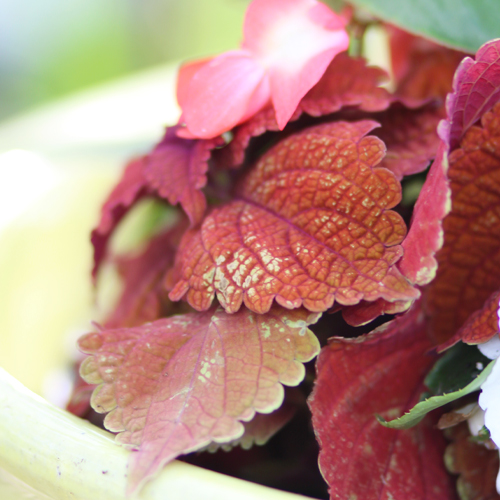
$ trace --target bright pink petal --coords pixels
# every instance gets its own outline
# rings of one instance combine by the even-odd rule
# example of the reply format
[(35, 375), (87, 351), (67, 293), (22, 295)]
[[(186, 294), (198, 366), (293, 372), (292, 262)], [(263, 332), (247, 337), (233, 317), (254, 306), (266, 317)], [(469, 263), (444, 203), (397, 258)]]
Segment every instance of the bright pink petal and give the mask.
[(233, 51), (221, 55), (211, 60), (201, 67), (191, 79), (187, 89), (182, 91), (180, 95), (183, 106), (183, 118), (190, 133), (199, 138), (213, 138), (231, 129), (258, 111), (269, 101), (270, 95), (269, 87), (264, 68), (246, 51)]
[(210, 58), (207, 58), (195, 61), (182, 65), (179, 71), (177, 78), (176, 96), (179, 106), (182, 108), (188, 99), (188, 91), (189, 85), (191, 81), (197, 72), (206, 64), (212, 59)]
[(344, 28), (345, 19), (315, 0), (254, 0), (249, 8), (245, 19), (243, 48), (248, 49), (267, 68), (270, 81), (272, 101), (274, 106), (279, 127), (283, 129), (304, 96), (319, 80), (336, 54), (348, 49), (349, 38)]

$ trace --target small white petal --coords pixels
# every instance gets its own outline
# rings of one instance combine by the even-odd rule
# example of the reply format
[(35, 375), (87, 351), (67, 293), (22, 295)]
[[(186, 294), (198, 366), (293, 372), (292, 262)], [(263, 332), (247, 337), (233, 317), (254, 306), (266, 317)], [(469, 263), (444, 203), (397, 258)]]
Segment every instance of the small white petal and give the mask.
[(499, 494), (500, 494), (500, 469), (499, 472), (497, 476), (496, 483), (496, 489)]
[(500, 355), (500, 337), (497, 335), (491, 339), (483, 344), (476, 345), (482, 354), (490, 359), (497, 359)]
[[(469, 430), (472, 436), (477, 436), (485, 424), (485, 412), (479, 407), (477, 407), (477, 410), (469, 417), (467, 421), (469, 428)], [(460, 413), (465, 413), (465, 407)], [(472, 406), (476, 404), (472, 404), (467, 406)]]
[(498, 448), (500, 444), (500, 363), (496, 361), (490, 374), (482, 385), (478, 403), (485, 412), (485, 424), (491, 434), (491, 438)]

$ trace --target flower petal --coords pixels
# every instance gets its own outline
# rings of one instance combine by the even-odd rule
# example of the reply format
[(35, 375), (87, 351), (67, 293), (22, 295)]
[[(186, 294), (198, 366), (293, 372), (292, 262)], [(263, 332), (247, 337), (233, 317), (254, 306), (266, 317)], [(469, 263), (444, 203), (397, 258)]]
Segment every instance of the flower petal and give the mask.
[(188, 100), (188, 90), (190, 82), (198, 71), (212, 59), (210, 58), (206, 58), (184, 64), (180, 67), (179, 72), (177, 77), (176, 96), (179, 106), (182, 108)]
[(349, 38), (344, 28), (345, 19), (332, 11), (326, 6), (314, 0), (254, 0), (249, 8), (245, 19), (243, 48), (249, 50), (267, 68), (271, 86), (270, 90), (278, 124), (282, 130), (302, 98), (319, 80), (335, 55), (347, 49)]
[(490, 432), (491, 438), (496, 445), (500, 446), (500, 400), (499, 396), (500, 386), (500, 364), (497, 359), (490, 374), (481, 387), (482, 391), (479, 397), (479, 405), (485, 412), (485, 425)]
[[(227, 52), (212, 59), (200, 68), (190, 79), (187, 89), (178, 92), (183, 108), (183, 118), (190, 133), (196, 137), (206, 139), (215, 137), (232, 128), (257, 112), (269, 101), (270, 95), (269, 87), (264, 68), (245, 50)], [(185, 83), (184, 78), (180, 78), (180, 84)]]

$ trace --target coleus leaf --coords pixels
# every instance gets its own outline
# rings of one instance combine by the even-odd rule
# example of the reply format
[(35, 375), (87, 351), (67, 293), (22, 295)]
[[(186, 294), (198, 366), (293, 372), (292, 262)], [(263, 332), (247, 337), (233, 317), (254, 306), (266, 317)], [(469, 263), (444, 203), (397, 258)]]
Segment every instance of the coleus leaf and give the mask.
[(445, 236), (443, 249), (438, 254), (439, 268), (436, 278), (427, 291), (426, 305), (431, 315), (431, 325), (437, 341), (443, 342), (451, 338), (473, 312), (481, 308), (490, 294), (500, 288), (499, 258), (500, 252), (500, 103), (491, 111), (485, 114), (481, 121), (482, 127), (474, 126), (467, 131), (461, 143), (461, 147), (450, 154), (449, 160), (450, 166), (448, 175), (450, 180), (452, 193), (452, 210), (443, 223)]
[(397, 429), (408, 429), (419, 423), (423, 419), (427, 413), (478, 390), (491, 372), (495, 361), (491, 361), (481, 372), (475, 379), (462, 389), (438, 396), (432, 396), (416, 404), (411, 410), (400, 417), (391, 421), (387, 421), (382, 417), (378, 418), (379, 422), (386, 427)]
[(250, 449), (254, 444), (259, 445), (263, 445), (288, 423), (294, 415), (296, 411), (296, 407), (291, 404), (287, 404), (286, 398), (284, 403), (276, 410), (268, 414), (258, 413), (248, 422), (243, 422), (244, 432), (239, 438), (227, 443), (212, 443), (207, 447), (208, 451), (213, 452), (221, 448), (226, 451), (230, 450), (234, 447), (239, 446), (246, 450)]
[[(386, 89), (379, 86), (388, 78), (386, 72), (379, 68), (368, 66), (363, 58), (351, 58), (343, 52), (335, 57), (318, 83), (305, 95), (295, 113), (289, 121), (294, 122), (304, 113), (317, 117), (334, 113), (346, 107), (354, 107), (363, 111), (381, 111), (388, 108), (393, 99)], [(235, 128), (233, 140), (227, 146), (216, 153), (219, 163), (228, 167), (236, 168), (243, 163), (245, 152), (251, 139), (269, 131), (279, 131), (273, 108), (266, 108), (243, 124)]]
[(486, 43), (479, 49), (474, 59), (468, 57), (463, 60), (456, 72), (454, 82), (454, 91), (447, 99), (447, 111), (450, 118), (449, 135), (449, 142), (451, 149), (457, 147), (464, 133), (500, 100), (500, 38)]
[(178, 264), (182, 270), (182, 277), (170, 294), (171, 300), (178, 300), (187, 293), (187, 300), (197, 310), (208, 310), (215, 295), (228, 313), (237, 312), (243, 301), (250, 310), (260, 313), (268, 312), (274, 299), (283, 307), (294, 308), (303, 305), (311, 311), (326, 311), (335, 301), (343, 305), (352, 305), (364, 300), (410, 301), (420, 295), (393, 266), (401, 256), (400, 245), (406, 231), (402, 217), (390, 210), (401, 200), (401, 186), (388, 170), (375, 167), (384, 155), (384, 145), (378, 138), (364, 135), (377, 126), (376, 122), (367, 120), (357, 122), (335, 122), (312, 127), (285, 139), (263, 155), (241, 184), (235, 200), (211, 212), (205, 219), (200, 229), (189, 233), (182, 244)]
[[(482, 46), (476, 56), (476, 61), (466, 58), (456, 71), (453, 84), (453, 93), (447, 96), (447, 119), (439, 123), (438, 131), (441, 141), (436, 158), (430, 170), (423, 188), (415, 206), (412, 221), (408, 235), (403, 244), (405, 252), (399, 266), (404, 275), (412, 282), (421, 285), (427, 284), (436, 276), (437, 262), (434, 255), (443, 245), (443, 234), (442, 221), (451, 209), (450, 197), (451, 193), (448, 179), (449, 155), (468, 128), (500, 99), (500, 75), (498, 55), (500, 48), (500, 41), (495, 40)], [(445, 340), (461, 325), (449, 324), (449, 332), (438, 338), (438, 343)], [(468, 310), (465, 317), (482, 304), (478, 303), (472, 310)]]
[(433, 98), (444, 99), (451, 90), (454, 74), (459, 64), (467, 54), (439, 45), (390, 25), (386, 27), (390, 37), (390, 42), (392, 69), (396, 83), (396, 95), (414, 99), (424, 99)]
[(146, 195), (150, 194), (143, 174), (147, 157), (142, 157), (133, 160), (127, 165), (119, 182), (112, 191), (103, 205), (101, 211), (101, 217), (97, 227), (92, 231), (91, 240), (94, 250), (94, 265), (92, 273), (93, 277), (95, 278), (106, 253), (108, 241), (116, 227), (127, 212), (129, 208)]
[(500, 291), (496, 291), (487, 299), (482, 308), (472, 313), (463, 325), (451, 339), (439, 347), (440, 350), (444, 350), (460, 341), (469, 344), (482, 344), (492, 339), (495, 335), (499, 335), (499, 320), (498, 313), (500, 298)]
[(496, 478), (499, 468), (499, 451), (487, 449), (484, 445), (472, 441), (468, 426), (464, 424), (448, 430), (448, 436), (452, 441), (445, 450), (445, 464), (451, 473), (460, 475), (457, 481), (457, 490), (462, 500), (499, 500), (500, 496), (496, 489)]
[(399, 181), (405, 176), (421, 172), (427, 168), (436, 155), (439, 145), (439, 138), (436, 132), (437, 125), (442, 117), (440, 110), (433, 104), (425, 106), (419, 109), (411, 109), (399, 103), (394, 103), (387, 111), (377, 114), (376, 118), (382, 126), (374, 134), (383, 140), (387, 148), (387, 153), (379, 166), (389, 169), (396, 177)]
[(144, 175), (148, 185), (162, 198), (167, 200), (173, 205), (180, 203), (189, 218), (192, 225), (199, 223), (202, 219), (206, 208), (206, 202), (205, 197), (201, 190), (206, 184), (207, 180), (206, 176), (211, 150), (224, 144), (224, 140), (220, 137), (208, 140), (192, 140), (179, 138), (176, 134), (179, 127), (169, 127), (162, 140), (149, 155)]
[(92, 231), (91, 240), (94, 247), (94, 261), (93, 276), (95, 277), (106, 253), (108, 241), (117, 226), (129, 209), (145, 196), (150, 196), (166, 200), (173, 205), (180, 203), (193, 226), (202, 219), (206, 206), (205, 197), (201, 190), (207, 182), (206, 174), (211, 150), (225, 142), (220, 137), (210, 140), (202, 141), (181, 139), (176, 136), (177, 127), (169, 127), (162, 140), (150, 154), (134, 160), (128, 164), (119, 182), (108, 197), (101, 210), (101, 218), (97, 227)]
[(132, 454), (129, 481), (130, 491), (134, 490), (164, 464), (179, 455), (203, 448), (213, 441), (224, 443), (239, 438), (243, 432), (242, 421), (250, 421), (257, 412), (268, 413), (279, 407), (283, 400), (283, 384), (293, 386), (301, 382), (306, 372), (302, 363), (313, 358), (319, 352), (319, 342), (307, 326), (317, 320), (320, 315), (301, 310), (288, 311), (277, 307), (265, 315), (257, 315), (244, 308), (234, 315), (228, 315), (221, 309), (175, 316), (137, 327), (102, 331), (85, 335), (79, 341), (80, 349), (92, 355), (82, 363), (81, 374), (88, 383), (101, 384), (92, 395), (92, 407), (99, 412), (110, 412), (105, 419), (105, 427), (118, 434), (117, 441), (139, 452)]
[(425, 355), (431, 345), (426, 336), (425, 320), (418, 306), (414, 306), (408, 313), (364, 336), (354, 339), (334, 338), (321, 352), (317, 362), (317, 380), (309, 402), (312, 413), (313, 424), (320, 446), (319, 466), (329, 486), (332, 499), (356, 498), (366, 500), (389, 498), (396, 500), (441, 500), (455, 498), (442, 462), (444, 443), (440, 432), (427, 421), (410, 430), (394, 430), (381, 427), (374, 415), (379, 414), (389, 418), (399, 415), (414, 404), (423, 388), (423, 379), (435, 358)]
[(496, 0), (483, 0), (479, 2), (466, 0), (417, 0), (400, 0), (395, 10), (393, 0), (353, 0), (353, 4), (366, 8), (370, 13), (407, 31), (432, 39), (440, 44), (464, 50), (468, 52), (474, 52), (485, 42), (498, 36), (498, 27), (495, 21), (500, 17), (500, 7)]
[(173, 264), (176, 250), (176, 244), (179, 240), (184, 228), (180, 225), (152, 238), (143, 252), (135, 256), (121, 256), (117, 258), (118, 270), (123, 279), (123, 291), (113, 311), (106, 321), (106, 328), (111, 328), (135, 326), (181, 311), (174, 311), (179, 308), (169, 300), (162, 285), (166, 274)]

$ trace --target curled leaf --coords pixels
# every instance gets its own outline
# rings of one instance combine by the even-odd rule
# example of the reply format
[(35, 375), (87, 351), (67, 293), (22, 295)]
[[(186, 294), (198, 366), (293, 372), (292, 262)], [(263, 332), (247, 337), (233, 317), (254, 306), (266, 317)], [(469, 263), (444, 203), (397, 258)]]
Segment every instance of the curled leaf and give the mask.
[(160, 197), (167, 200), (172, 205), (180, 203), (189, 218), (192, 225), (199, 223), (202, 219), (206, 208), (206, 202), (205, 197), (201, 190), (207, 183), (206, 173), (208, 169), (208, 162), (212, 149), (223, 144), (223, 140), (219, 137), (209, 140), (192, 140), (179, 138), (176, 134), (179, 127), (169, 127), (163, 139), (153, 150), (147, 158), (144, 175), (149, 187)]
[(108, 197), (101, 210), (101, 217), (98, 226), (92, 231), (91, 240), (94, 250), (94, 265), (92, 273), (93, 277), (95, 278), (106, 253), (108, 241), (112, 233), (129, 209), (132, 206), (143, 197), (151, 193), (147, 186), (146, 180), (144, 176), (144, 170), (146, 161), (146, 157), (142, 157), (132, 161), (127, 165), (119, 182), (112, 191)]
[(80, 348), (91, 356), (82, 363), (81, 374), (88, 383), (99, 384), (92, 397), (92, 407), (100, 413), (109, 412), (104, 422), (107, 429), (118, 433), (117, 442), (139, 451), (132, 455), (128, 487), (132, 492), (163, 465), (177, 456), (203, 448), (213, 441), (223, 443), (238, 439), (243, 433), (242, 421), (250, 421), (256, 412), (269, 413), (278, 408), (283, 400), (283, 384), (293, 386), (301, 382), (306, 372), (302, 363), (313, 358), (319, 352), (319, 342), (307, 326), (318, 319), (318, 315), (302, 310), (289, 311), (276, 307), (265, 315), (257, 315), (244, 308), (232, 316), (220, 310), (174, 316), (138, 327), (103, 331), (86, 335), (79, 340)]
[(439, 267), (437, 275), (427, 292), (426, 306), (430, 313), (433, 332), (438, 342), (443, 342), (451, 338), (473, 312), (481, 308), (492, 292), (500, 288), (499, 260), (500, 256), (500, 103), (491, 111), (485, 114), (482, 119), (482, 127), (474, 126), (467, 131), (459, 149), (454, 150), (449, 157), (449, 175), (452, 193), (452, 210), (443, 223), (445, 238), (443, 247), (438, 256)]
[(366, 120), (352, 123), (336, 122), (309, 128), (284, 140), (266, 153), (244, 179), (235, 200), (211, 212), (205, 219), (199, 231), (191, 231), (182, 245), (179, 260), (183, 275), (170, 294), (171, 300), (179, 300), (186, 292), (188, 302), (199, 311), (209, 309), (215, 295), (228, 313), (237, 312), (243, 301), (250, 310), (260, 313), (268, 311), (274, 299), (287, 309), (303, 306), (312, 311), (326, 311), (336, 301), (343, 305), (354, 305), (363, 300), (411, 301), (420, 295), (393, 266), (402, 256), (400, 244), (407, 231), (401, 216), (390, 210), (401, 200), (401, 187), (391, 172), (376, 166), (384, 156), (385, 148), (378, 138), (364, 135), (377, 126), (375, 122)]

